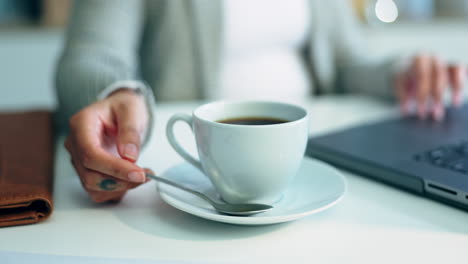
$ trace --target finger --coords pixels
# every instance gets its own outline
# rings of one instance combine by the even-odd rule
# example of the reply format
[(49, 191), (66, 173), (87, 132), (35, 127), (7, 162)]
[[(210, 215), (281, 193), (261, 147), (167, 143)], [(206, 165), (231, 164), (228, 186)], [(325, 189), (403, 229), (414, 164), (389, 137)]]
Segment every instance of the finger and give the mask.
[(416, 57), (413, 63), (412, 69), (413, 69), (416, 80), (416, 98), (417, 102), (418, 116), (423, 119), (427, 116), (427, 102), (429, 97), (430, 89), (430, 74), (431, 70), (428, 56), (421, 55)]
[(410, 99), (409, 90), (407, 86), (407, 80), (406, 82), (407, 74), (405, 73), (401, 73), (399, 74), (398, 74), (395, 81), (396, 91), (396, 95), (399, 101), (400, 107), (400, 109), (403, 115), (405, 115), (409, 113), (409, 101)]
[(143, 170), (139, 167), (133, 163), (115, 156), (114, 156), (103, 150), (98, 148), (91, 149), (91, 146), (84, 146), (86, 150), (81, 150), (80, 159), (81, 159), (81, 163), (85, 168), (102, 173), (106, 175), (109, 175), (122, 180), (127, 181), (138, 183), (141, 183), (145, 181), (145, 176)]
[(448, 83), (448, 79), (447, 74), (446, 67), (445, 63), (437, 58), (432, 58), (431, 83), (431, 93), (433, 104), (432, 113), (432, 117), (436, 120), (442, 120), (444, 115), (444, 109), (442, 99), (443, 101), (443, 93)]
[(74, 126), (73, 140), (72, 144), (76, 153), (77, 159), (85, 168), (118, 178), (125, 181), (129, 181), (141, 183), (145, 181), (145, 176), (143, 170), (133, 163), (115, 156), (104, 150), (99, 142), (101, 135), (97, 128), (98, 124), (92, 125), (95, 121), (93, 120), (94, 116), (87, 115), (82, 117), (81, 124), (92, 124), (90, 125), (78, 125)]
[(448, 72), (450, 85), (452, 89), (452, 101), (453, 105), (458, 106), (460, 106), (462, 102), (462, 90), (465, 83), (466, 75), (466, 67), (463, 65), (450, 65), (448, 68)]
[(118, 192), (107, 193), (105, 192), (97, 192), (91, 191), (87, 193), (89, 193), (90, 197), (93, 201), (97, 203), (114, 202), (119, 202), (123, 198), (126, 193), (126, 191)]
[[(97, 203), (110, 202), (117, 202), (121, 200), (127, 191), (127, 190), (135, 187), (141, 184), (130, 183), (123, 183), (116, 180), (117, 184), (113, 186), (109, 185), (109, 181), (104, 188), (101, 180), (101, 184), (90, 184), (90, 182), (96, 182), (96, 180), (89, 180), (93, 178), (97, 179), (98, 178), (107, 180), (111, 178), (106, 178), (101, 175), (98, 177), (92, 177), (88, 178), (89, 175), (82, 177), (81, 176), (86, 169), (83, 169), (76, 161), (75, 163), (72, 158), (72, 163), (75, 168), (75, 170), (79, 171), (80, 181), (92, 200)], [(122, 187), (123, 185), (128, 184), (129, 188), (118, 188), (120, 183)], [(99, 186), (99, 190), (95, 187)], [(111, 187), (114, 190), (110, 190)]]
[(100, 192), (120, 192), (128, 190), (136, 187), (140, 185), (139, 183), (135, 183), (123, 181), (104, 174), (87, 169), (72, 159), (72, 163), (80, 178), (80, 180), (85, 190), (89, 192), (91, 191)]
[[(107, 184), (106, 190), (96, 190), (96, 186), (103, 184), (91, 184), (91, 182), (94, 182), (88, 174), (82, 177), (84, 169), (76, 162), (75, 163), (72, 159), (72, 163), (79, 175), (80, 181), (92, 200), (97, 203), (110, 202), (117, 202), (121, 200), (125, 194), (128, 189), (121, 189), (116, 186), (115, 190), (109, 190), (109, 188), (114, 188)], [(105, 178), (102, 175), (101, 178)]]
[(148, 120), (146, 106), (143, 100), (138, 96), (131, 100), (123, 101), (119, 101), (113, 105), (113, 110), (115, 114), (118, 128), (117, 137), (118, 150), (121, 157), (133, 162), (137, 160), (140, 149), (141, 138), (146, 128), (147, 120)]

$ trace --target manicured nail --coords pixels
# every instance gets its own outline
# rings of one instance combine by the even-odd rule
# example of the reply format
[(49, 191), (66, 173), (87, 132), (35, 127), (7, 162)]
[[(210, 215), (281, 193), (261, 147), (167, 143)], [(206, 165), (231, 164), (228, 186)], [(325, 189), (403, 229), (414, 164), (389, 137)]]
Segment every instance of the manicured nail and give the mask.
[(433, 113), (433, 118), (437, 121), (441, 121), (444, 117), (444, 109), (443, 105), (439, 103), (434, 106)]
[(136, 160), (138, 156), (138, 150), (135, 144), (126, 144), (124, 147), (124, 156), (133, 160)]
[(141, 183), (146, 181), (146, 177), (143, 173), (135, 171), (128, 173), (128, 177), (130, 181), (138, 183)]

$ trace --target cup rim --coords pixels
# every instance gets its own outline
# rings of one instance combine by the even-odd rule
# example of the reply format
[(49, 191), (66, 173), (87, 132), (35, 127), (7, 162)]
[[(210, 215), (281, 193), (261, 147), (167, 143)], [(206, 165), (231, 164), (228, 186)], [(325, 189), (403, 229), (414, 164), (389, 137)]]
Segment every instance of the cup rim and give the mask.
[[(303, 107), (295, 104), (277, 101), (261, 100), (223, 100), (221, 101), (216, 101), (204, 104), (200, 106), (193, 110), (192, 116), (197, 119), (215, 126), (224, 127), (236, 127), (243, 128), (241, 127), (258, 128), (263, 128), (275, 126), (290, 126), (303, 121), (308, 118), (309, 112)], [(237, 124), (231, 124), (216, 122), (218, 121), (208, 119), (201, 116), (199, 112), (209, 107), (212, 107), (216, 105), (237, 104), (253, 104), (251, 103), (260, 104), (273, 104), (288, 107), (294, 108), (298, 110), (303, 112), (301, 117), (297, 119), (290, 121), (282, 123), (274, 124), (253, 125)]]

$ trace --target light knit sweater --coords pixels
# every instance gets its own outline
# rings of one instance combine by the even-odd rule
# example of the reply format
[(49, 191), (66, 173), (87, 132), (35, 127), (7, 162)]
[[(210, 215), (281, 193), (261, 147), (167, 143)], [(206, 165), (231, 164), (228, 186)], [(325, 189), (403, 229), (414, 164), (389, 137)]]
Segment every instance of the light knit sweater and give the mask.
[[(65, 46), (57, 66), (56, 79), (56, 86), (59, 103), (57, 114), (59, 124), (65, 126), (69, 118), (80, 109), (104, 96), (127, 81), (141, 81), (147, 84), (140, 89), (152, 90), (158, 100), (185, 100), (202, 99), (218, 85), (223, 15), (222, 1), (201, 0), (81, 0), (75, 2), (67, 33)], [(309, 0), (310, 14), (310, 31), (307, 48), (304, 53), (309, 69), (314, 89), (311, 94), (354, 92), (366, 93), (389, 98), (392, 94), (392, 84), (394, 60), (373, 61), (366, 58), (366, 50), (358, 25), (347, 0)], [(148, 106), (154, 106), (154, 99), (151, 92), (146, 92)]]

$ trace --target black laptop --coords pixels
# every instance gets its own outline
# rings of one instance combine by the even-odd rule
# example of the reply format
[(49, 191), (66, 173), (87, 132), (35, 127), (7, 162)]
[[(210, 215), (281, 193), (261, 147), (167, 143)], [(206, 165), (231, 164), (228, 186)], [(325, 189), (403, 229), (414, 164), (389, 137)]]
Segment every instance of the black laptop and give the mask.
[(447, 114), (445, 120), (441, 122), (435, 122), (431, 120), (419, 120), (415, 117), (397, 118), (359, 126), (325, 135), (310, 138), (307, 146), (306, 155), (312, 156), (333, 164), (337, 166), (360, 174), (457, 207), (468, 210), (468, 104), (459, 109), (447, 109)]

